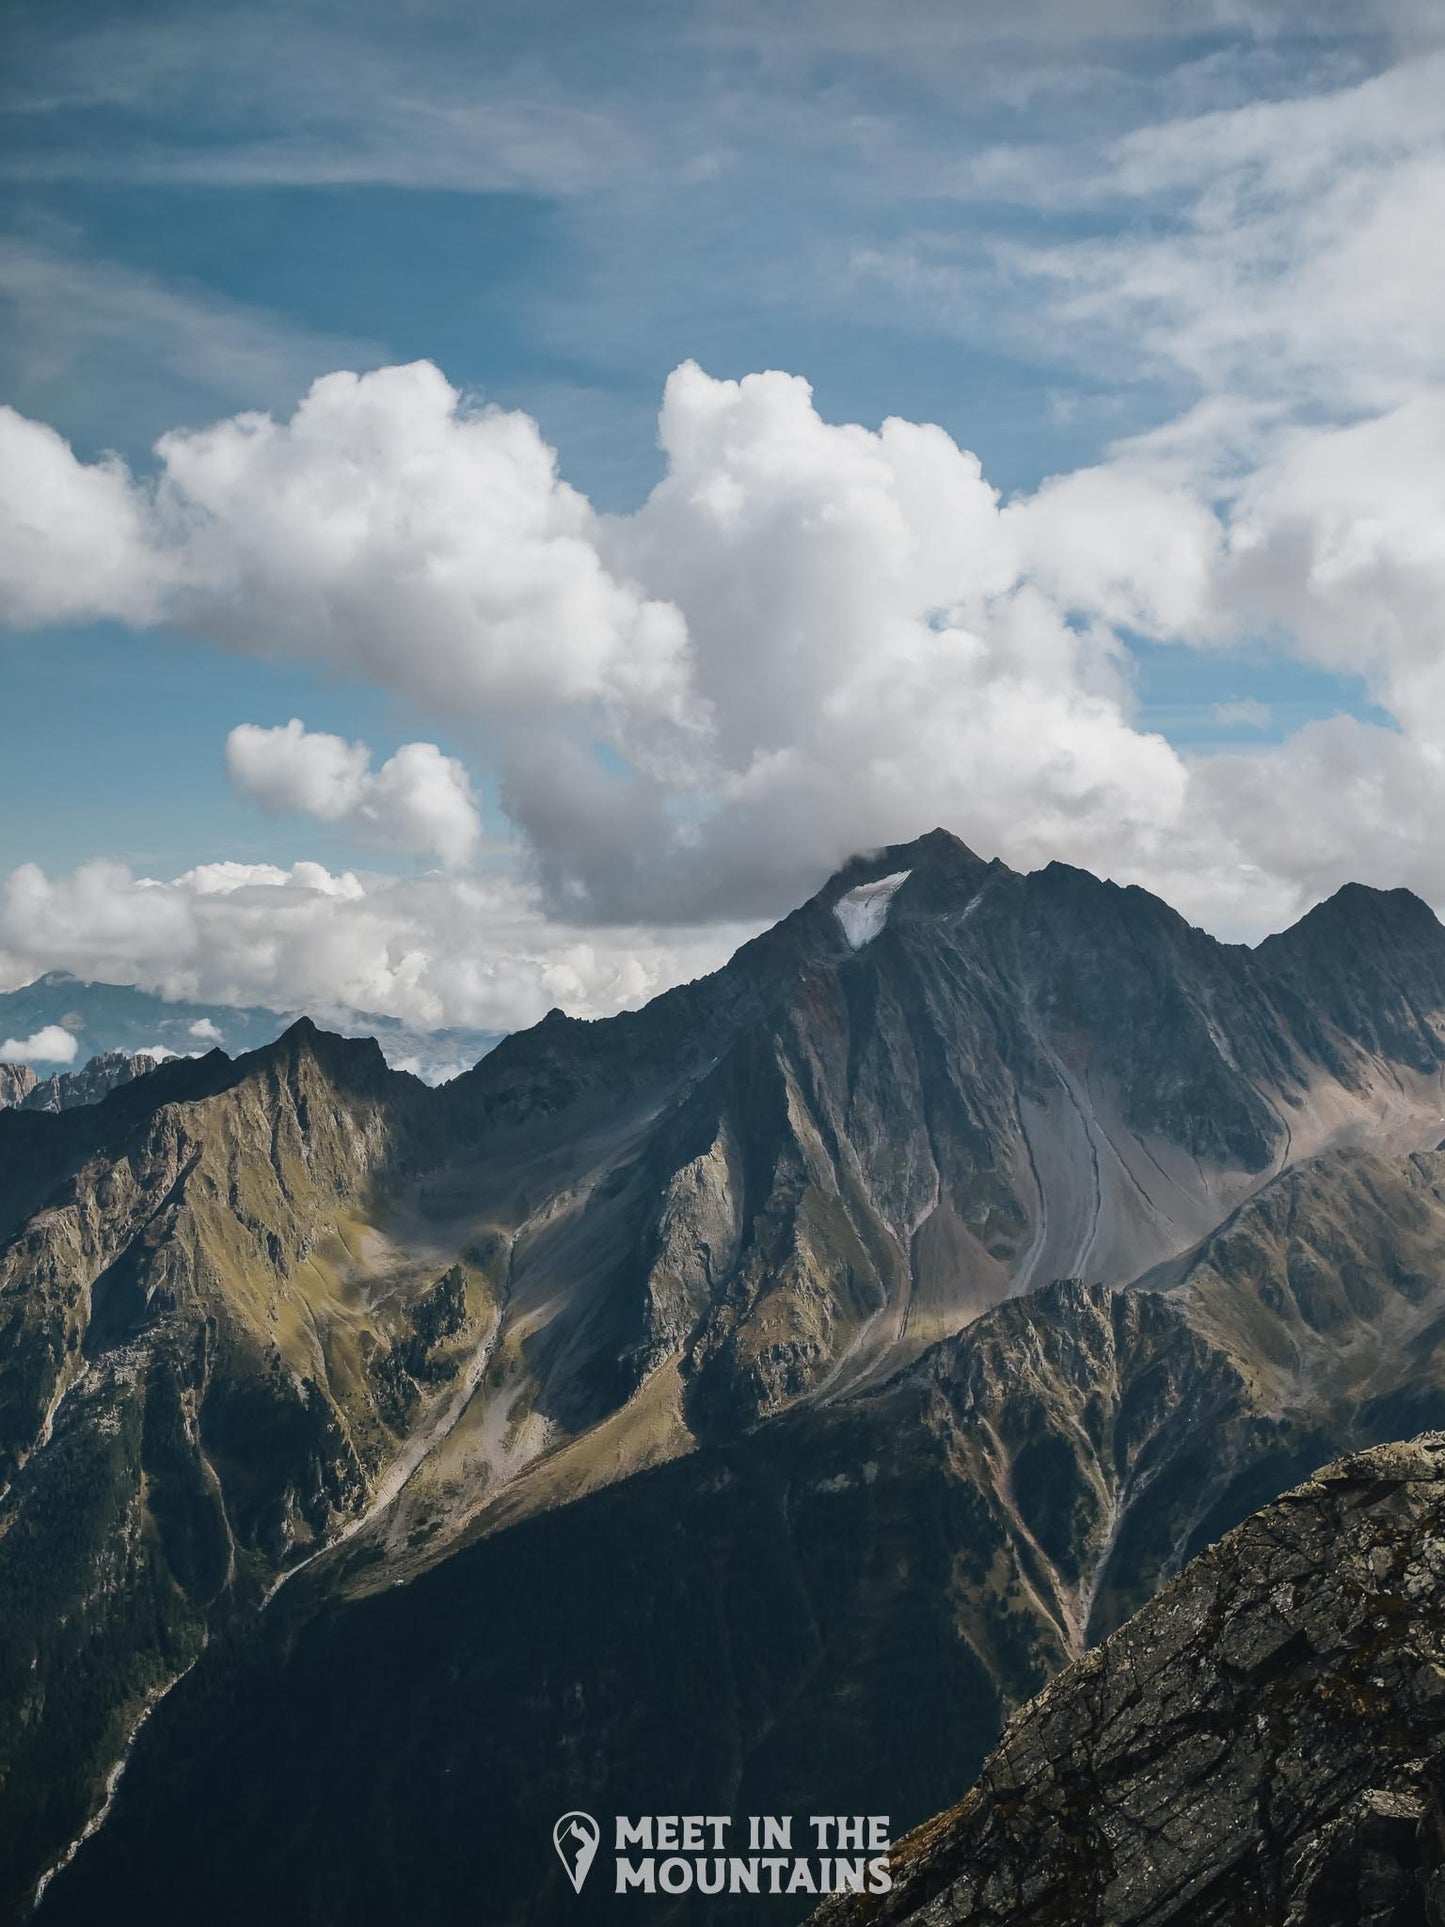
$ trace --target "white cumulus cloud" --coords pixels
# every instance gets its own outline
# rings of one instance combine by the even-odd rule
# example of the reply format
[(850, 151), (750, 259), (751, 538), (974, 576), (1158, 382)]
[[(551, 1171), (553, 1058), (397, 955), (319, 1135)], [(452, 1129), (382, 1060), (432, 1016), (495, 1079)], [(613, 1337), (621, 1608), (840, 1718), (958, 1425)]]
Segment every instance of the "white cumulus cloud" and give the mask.
[(318, 657), (429, 702), (482, 715), (489, 705), (594, 701), (677, 721), (686, 703), (686, 636), (678, 613), (603, 567), (595, 543), (596, 517), (585, 499), (557, 476), (554, 454), (525, 414), (470, 407), (430, 363), (334, 375), (316, 381), (288, 423), (254, 412), (160, 438), (154, 482), (138, 483), (117, 462), (81, 463), (53, 430), (0, 410), (0, 564), (12, 621), (39, 622), (96, 613), (165, 622), (253, 653)]
[(480, 815), (464, 765), (426, 741), (404, 744), (374, 772), (368, 746), (307, 729), (295, 719), (272, 729), (244, 723), (231, 731), (226, 744), (226, 767), (233, 785), (271, 811), (305, 813), (349, 828), (361, 841), (390, 849), (435, 856), (450, 868), (463, 866), (474, 856), (483, 830)]
[[(668, 380), (659, 427), (668, 473), (635, 515), (603, 518), (562, 481), (534, 423), (521, 415), (471, 410), (428, 364), (318, 381), (288, 423), (253, 414), (162, 438), (152, 484), (103, 471), (133, 518), (128, 570), (167, 622), (251, 651), (283, 650), (342, 665), (470, 722), (496, 759), (507, 807), (530, 845), (557, 914), (583, 921), (751, 917), (784, 908), (848, 851), (946, 821), (1020, 861), (1062, 852), (1086, 861), (1148, 839), (1183, 789), (1184, 771), (1164, 741), (1130, 728), (1118, 648), (1103, 627), (1068, 622), (1012, 512), (1003, 512), (976, 459), (937, 427), (890, 419), (878, 431), (823, 420), (803, 379), (776, 372), (719, 382), (689, 362)], [(422, 845), (453, 861), (470, 838), (463, 783), (436, 753), (412, 744), (373, 774), (364, 748), (291, 725), (276, 733), (244, 726), (230, 739), (230, 770), (241, 787), (274, 807), (301, 808), (395, 846)], [(95, 473), (65, 453), (69, 488), (91, 485)]]
[[(156, 618), (253, 652), (279, 651), (351, 669), (472, 730), (544, 894), (481, 938), (448, 883), (422, 901), (308, 865), (278, 877), (219, 862), (158, 885), (90, 864), (56, 885), (24, 869), (10, 883), (53, 946), (24, 945), (46, 965), (67, 960), (89, 916), (96, 946), (139, 917), (145, 939), (113, 946), (117, 960), (189, 955), (191, 976), (264, 1001), (281, 981), (396, 1010), (473, 1011), (493, 995), (446, 978), (439, 941), (551, 946), (567, 1000), (597, 1010), (665, 977), (669, 943), (605, 938), (584, 958), (577, 931), (757, 922), (786, 910), (847, 854), (943, 824), (1022, 868), (1058, 857), (1155, 888), (1228, 935), (1253, 935), (1296, 914), (1324, 880), (1406, 881), (1445, 904), (1445, 855), (1431, 832), (1445, 695), (1438, 612), (1445, 602), (1445, 399), (1428, 389), (1349, 422), (1289, 422), (1228, 401), (1005, 504), (973, 456), (939, 427), (891, 418), (876, 429), (824, 420), (805, 380), (777, 371), (720, 381), (687, 362), (668, 379), (659, 422), (664, 478), (632, 514), (601, 516), (562, 480), (535, 424), (521, 415), (471, 409), (428, 364), (318, 381), (288, 423), (252, 414), (163, 438), (151, 481), (78, 461), (48, 430), (8, 417), (9, 432), (45, 452), (47, 486), (0, 497), (0, 557), (27, 621), (73, 615), (81, 581), (92, 613)], [(1191, 758), (1135, 720), (1129, 634), (1215, 649), (1259, 637), (1360, 678), (1396, 726), (1344, 725), (1224, 760)], [(409, 743), (376, 769), (366, 747), (292, 723), (276, 730), (241, 724), (227, 746), (236, 785), (270, 808), (306, 811), (368, 842), (467, 864), (481, 827), (465, 772), (430, 743)], [(1247, 424), (1250, 460), (1221, 472), (1206, 421)], [(531, 980), (494, 1001), (516, 1011), (540, 994)], [(254, 968), (236, 948), (244, 931), (265, 957)]]
[(7, 621), (13, 625), (57, 622), (107, 616), (141, 624), (156, 616), (166, 565), (153, 546), (149, 500), (117, 459), (83, 465), (55, 430), (0, 405), (0, 584), (4, 588)]
[(0, 1045), (0, 1064), (71, 1064), (78, 1053), (78, 1042), (73, 1034), (58, 1024), (43, 1027), (25, 1039), (7, 1038)]

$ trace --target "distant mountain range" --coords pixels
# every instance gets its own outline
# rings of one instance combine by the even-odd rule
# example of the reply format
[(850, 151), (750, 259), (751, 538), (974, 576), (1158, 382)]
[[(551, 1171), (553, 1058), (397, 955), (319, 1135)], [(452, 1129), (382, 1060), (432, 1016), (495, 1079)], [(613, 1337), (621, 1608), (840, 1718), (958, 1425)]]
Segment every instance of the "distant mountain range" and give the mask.
[[(437, 1090), (387, 1068), (379, 1048), (298, 1025), (249, 1054), (169, 1062), (86, 1109), (0, 1113), (0, 1624), (0, 1909), (43, 1887), (40, 1921), (277, 1917), (338, 1923), (573, 1920), (577, 1902), (550, 1842), (562, 1812), (888, 1812), (900, 1830), (951, 1802), (975, 1776), (1010, 1712), (1138, 1609), (1202, 1547), (1337, 1453), (1445, 1421), (1445, 931), (1414, 896), (1351, 887), (1255, 950), (1218, 944), (1150, 896), (1059, 865), (1023, 877), (940, 832), (855, 862), (716, 974), (603, 1023), (548, 1017)], [(725, 1920), (727, 1902), (617, 1900), (588, 1889), (587, 1919)]]
[[(218, 1046), (234, 1056), (271, 1042), (295, 1021), (299, 1013), (250, 1007), (171, 1001), (134, 987), (80, 980), (63, 971), (53, 971), (16, 990), (0, 993), (0, 1040), (22, 1041), (53, 1025), (75, 1036), (79, 1062), (110, 1053), (198, 1055)], [(434, 1083), (468, 1068), (497, 1044), (502, 1033), (456, 1028), (425, 1031), (384, 1015), (355, 1012), (327, 1020), (340, 1035), (376, 1037), (389, 1063)], [(34, 1066), (43, 1077), (51, 1065)]]
[(61, 1111), (99, 1102), (122, 1084), (152, 1072), (162, 1060), (144, 1052), (132, 1056), (118, 1050), (103, 1053), (88, 1060), (79, 1070), (53, 1073), (40, 1078), (27, 1064), (0, 1065), (0, 1106), (30, 1111)]

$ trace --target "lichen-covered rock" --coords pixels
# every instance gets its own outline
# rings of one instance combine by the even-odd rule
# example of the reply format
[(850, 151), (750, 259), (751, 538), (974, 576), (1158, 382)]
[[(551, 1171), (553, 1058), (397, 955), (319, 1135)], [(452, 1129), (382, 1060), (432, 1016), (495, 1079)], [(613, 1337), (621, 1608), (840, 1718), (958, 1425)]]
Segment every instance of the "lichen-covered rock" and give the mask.
[(1014, 1719), (974, 1789), (959, 1806), (916, 1831), (898, 1848), (889, 1895), (830, 1902), (814, 1917), (821, 1927), (908, 1922), (920, 1927), (1256, 1927), (1438, 1927), (1445, 1919), (1445, 1434), (1433, 1433), (1341, 1460), (1254, 1516), (1201, 1557), (1107, 1642), (1066, 1671)]

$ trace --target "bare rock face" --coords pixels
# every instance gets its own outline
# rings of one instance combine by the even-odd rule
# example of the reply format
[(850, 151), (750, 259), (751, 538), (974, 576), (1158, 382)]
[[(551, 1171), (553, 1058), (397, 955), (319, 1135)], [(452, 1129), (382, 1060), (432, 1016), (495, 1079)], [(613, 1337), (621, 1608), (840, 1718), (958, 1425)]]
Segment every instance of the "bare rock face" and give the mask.
[(134, 1053), (115, 1050), (92, 1056), (79, 1070), (54, 1073), (41, 1079), (29, 1065), (0, 1065), (0, 1109), (12, 1108), (30, 1112), (59, 1112), (99, 1103), (114, 1090), (154, 1070), (163, 1058), (149, 1053)]
[(1430, 1433), (1341, 1460), (1254, 1516), (1201, 1557), (1109, 1641), (1068, 1669), (1013, 1720), (973, 1791), (954, 1809), (911, 1834), (894, 1857), (895, 1888), (885, 1897), (832, 1901), (813, 1916), (820, 1925), (909, 1922), (921, 1927), (1266, 1927), (1438, 1927), (1445, 1918), (1445, 1434)]
[(0, 1109), (17, 1106), (35, 1089), (37, 1081), (34, 1071), (27, 1064), (0, 1064)]
[(37, 1082), (32, 1073), (31, 1087), (15, 1102), (24, 1110), (57, 1112), (97, 1103), (117, 1088), (153, 1071), (162, 1059), (147, 1053), (130, 1054), (117, 1050), (95, 1055), (78, 1071), (57, 1073)]

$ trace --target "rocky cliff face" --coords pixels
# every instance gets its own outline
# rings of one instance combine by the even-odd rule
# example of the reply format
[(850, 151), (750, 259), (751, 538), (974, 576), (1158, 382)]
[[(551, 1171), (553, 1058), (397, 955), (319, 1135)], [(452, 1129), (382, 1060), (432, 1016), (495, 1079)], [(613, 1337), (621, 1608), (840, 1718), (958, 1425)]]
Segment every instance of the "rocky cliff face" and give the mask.
[(983, 1927), (1274, 1927), (1424, 1927), (1445, 1918), (1445, 1435), (1436, 1433), (1341, 1460), (1258, 1514), (1209, 1551), (1097, 1651), (1075, 1664), (1015, 1719), (966, 1800), (908, 1838), (894, 1856), (894, 1891), (883, 1897), (833, 1901), (818, 1911), (819, 1927), (908, 1922), (927, 1927), (967, 1922)]
[(162, 1059), (147, 1053), (128, 1054), (121, 1051), (111, 1051), (94, 1056), (78, 1071), (57, 1073), (40, 1080), (31, 1072), (29, 1086), (10, 1101), (23, 1110), (56, 1112), (99, 1102), (114, 1089), (154, 1070)]
[(26, 1096), (34, 1090), (37, 1081), (34, 1071), (26, 1064), (7, 1064), (0, 1064), (0, 1109), (7, 1108), (20, 1104)]

